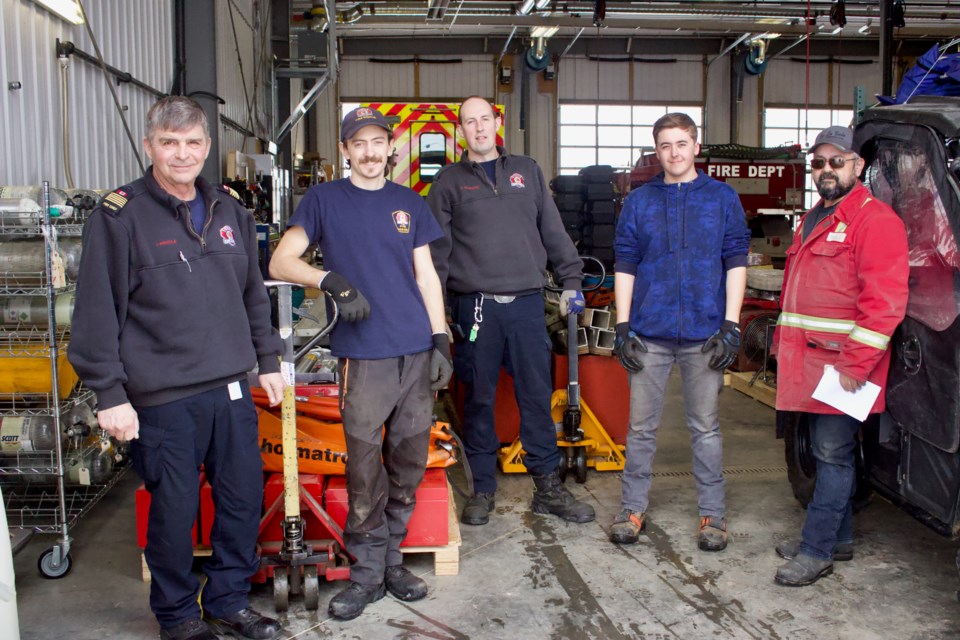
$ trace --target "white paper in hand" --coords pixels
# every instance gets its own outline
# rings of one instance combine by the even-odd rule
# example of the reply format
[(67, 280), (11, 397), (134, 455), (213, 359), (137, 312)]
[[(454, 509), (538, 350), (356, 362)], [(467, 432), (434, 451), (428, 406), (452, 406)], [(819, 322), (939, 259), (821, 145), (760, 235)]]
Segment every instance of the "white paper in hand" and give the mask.
[(858, 390), (854, 392), (846, 392), (840, 384), (838, 371), (831, 365), (825, 365), (824, 374), (812, 395), (813, 398), (831, 406), (860, 421), (865, 420), (879, 395), (881, 388), (877, 385), (868, 381)]

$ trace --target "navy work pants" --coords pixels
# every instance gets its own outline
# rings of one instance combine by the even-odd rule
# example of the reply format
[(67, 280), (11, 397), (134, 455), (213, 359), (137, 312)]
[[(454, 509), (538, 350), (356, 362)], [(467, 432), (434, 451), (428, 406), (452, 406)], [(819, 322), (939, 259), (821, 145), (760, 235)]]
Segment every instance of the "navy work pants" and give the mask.
[(852, 542), (852, 498), (856, 488), (856, 466), (855, 461), (856, 437), (861, 425), (859, 421), (847, 415), (817, 414), (809, 413), (808, 420), (813, 453), (816, 460), (816, 483), (813, 496), (807, 508), (807, 514), (802, 530), (801, 553), (825, 560), (831, 559), (835, 544)]
[(464, 384), (466, 391), (463, 421), (464, 448), (472, 471), (475, 492), (493, 493), (496, 488), (496, 463), (500, 442), (495, 430), (494, 409), (496, 390), (501, 367), (505, 366), (513, 381), (520, 418), (520, 440), (525, 451), (524, 464), (531, 474), (546, 475), (556, 470), (560, 462), (555, 426), (551, 414), (551, 398), (553, 390), (550, 341), (546, 330), (543, 296), (537, 293), (516, 297), (512, 302), (500, 303), (485, 295), (482, 304), (482, 318), (474, 342), (468, 339), (475, 321), (475, 307), (481, 294), (451, 296), (454, 320), (460, 327), (465, 337), (455, 345), (454, 366), (458, 381)]
[(431, 350), (411, 355), (376, 360), (344, 359), (340, 360), (341, 407), (347, 450), (346, 477), (349, 506), (344, 535), (345, 548), (355, 559), (351, 569), (351, 580), (367, 586), (383, 583), (386, 566), (402, 565), (400, 546), (407, 533), (406, 527), (415, 507), (416, 491), (423, 478), (427, 460), (434, 399), (429, 377)]
[(132, 441), (132, 463), (151, 495), (145, 558), (152, 575), (150, 605), (162, 628), (168, 628), (201, 616), (198, 601), (199, 579), (192, 573), (193, 553), (192, 527), (198, 511), (200, 465), (204, 465), (206, 476), (211, 485), (216, 514), (211, 533), (212, 556), (203, 569), (208, 579), (203, 591), (202, 602), (206, 616), (220, 617), (230, 615), (248, 606), (249, 579), (258, 568), (259, 560), (255, 550), (263, 497), (262, 465), (258, 443), (257, 417), (247, 381), (239, 382), (242, 398), (231, 400), (226, 386), (158, 406), (136, 408), (139, 418), (139, 438)]

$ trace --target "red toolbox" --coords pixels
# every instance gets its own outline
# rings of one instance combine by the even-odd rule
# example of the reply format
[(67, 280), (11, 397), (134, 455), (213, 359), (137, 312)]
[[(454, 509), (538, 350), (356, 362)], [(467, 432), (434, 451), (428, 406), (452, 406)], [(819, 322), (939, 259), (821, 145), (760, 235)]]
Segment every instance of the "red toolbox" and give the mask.
[[(408, 524), (408, 533), (401, 547), (446, 546), (449, 541), (448, 491), (446, 474), (443, 469), (427, 469), (422, 482), (416, 493), (417, 500), (415, 509)], [(348, 507), (345, 476), (329, 476), (324, 505), (328, 514), (343, 528), (346, 522)]]
[[(147, 533), (149, 512), (151, 501), (151, 495), (142, 483), (135, 493), (135, 505), (137, 536), (137, 543), (140, 548), (145, 548), (147, 541)], [(194, 522), (191, 535), (195, 547), (198, 543), (198, 523), (202, 523), (202, 519), (197, 518)], [(203, 488), (205, 484), (208, 488), (210, 484), (206, 482), (205, 474), (202, 471), (200, 475), (201, 497), (202, 504)], [(209, 544), (209, 527), (207, 530), (207, 540), (202, 544)], [(212, 526), (212, 516), (210, 522)]]

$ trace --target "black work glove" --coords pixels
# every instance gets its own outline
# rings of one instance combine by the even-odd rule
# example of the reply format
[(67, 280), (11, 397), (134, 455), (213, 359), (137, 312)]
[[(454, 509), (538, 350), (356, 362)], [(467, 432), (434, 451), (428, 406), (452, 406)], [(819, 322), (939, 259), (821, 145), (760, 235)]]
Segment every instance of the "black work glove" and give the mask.
[(448, 335), (445, 332), (433, 334), (433, 338), (434, 348), (431, 354), (430, 371), (431, 391), (438, 391), (446, 387), (450, 380), (453, 373), (453, 365)]
[(639, 355), (648, 351), (640, 337), (630, 330), (629, 322), (616, 323), (615, 330), (616, 334), (614, 350), (614, 354), (619, 360), (624, 369), (631, 373), (638, 373), (643, 370), (643, 365)]
[(737, 357), (741, 343), (741, 336), (739, 323), (725, 320), (719, 330), (709, 338), (702, 348), (702, 352), (706, 353), (711, 350), (714, 352), (709, 361), (708, 366), (712, 369), (721, 371), (729, 367)]
[(339, 308), (341, 317), (348, 322), (354, 322), (366, 319), (370, 314), (370, 305), (363, 295), (353, 287), (349, 281), (341, 275), (331, 271), (326, 274), (319, 284), (320, 289), (330, 293), (333, 299)]

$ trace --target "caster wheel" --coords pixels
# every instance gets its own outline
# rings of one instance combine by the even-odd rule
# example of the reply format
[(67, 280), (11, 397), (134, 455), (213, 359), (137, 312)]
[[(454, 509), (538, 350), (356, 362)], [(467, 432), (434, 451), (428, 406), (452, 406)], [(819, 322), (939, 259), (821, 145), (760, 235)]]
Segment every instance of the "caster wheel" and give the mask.
[(304, 568), (303, 583), (303, 595), (305, 608), (310, 611), (317, 610), (319, 605), (319, 590), (318, 571), (316, 566), (308, 566)]
[(284, 612), (288, 610), (289, 602), (289, 593), (288, 570), (286, 567), (276, 567), (274, 570), (273, 580), (274, 602), (276, 612)]
[(67, 575), (70, 571), (72, 567), (72, 560), (70, 555), (61, 556), (59, 564), (55, 564), (54, 555), (58, 547), (53, 547), (42, 553), (38, 560), (38, 568), (42, 576), (47, 579), (58, 579)]
[(585, 447), (576, 447), (576, 452), (573, 465), (576, 482), (580, 484), (585, 483), (587, 476), (587, 459)]
[(557, 472), (561, 482), (565, 482), (565, 481), (569, 467), (569, 465), (566, 452), (567, 452), (568, 448), (562, 448), (560, 454), (560, 460)]

